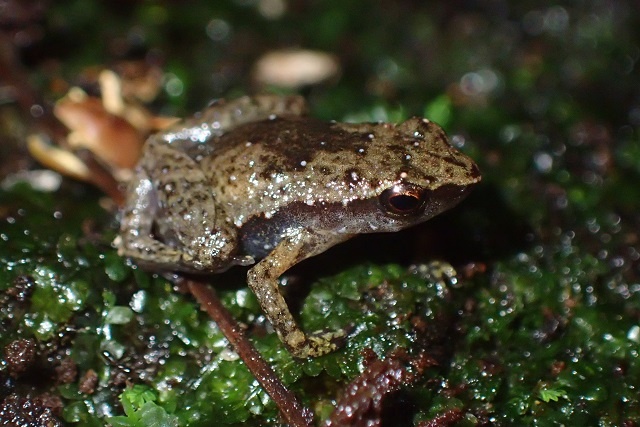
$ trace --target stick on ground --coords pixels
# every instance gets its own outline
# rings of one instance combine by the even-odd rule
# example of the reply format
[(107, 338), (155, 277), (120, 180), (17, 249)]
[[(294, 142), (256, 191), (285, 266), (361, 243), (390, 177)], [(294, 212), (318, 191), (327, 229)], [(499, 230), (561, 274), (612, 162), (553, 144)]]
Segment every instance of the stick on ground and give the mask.
[(212, 288), (205, 283), (189, 279), (185, 279), (185, 284), (201, 306), (217, 324), (220, 329), (248, 368), (279, 408), (284, 419), (292, 427), (308, 427), (312, 425), (312, 412), (300, 404), (296, 396), (285, 387), (275, 373), (247, 338), (239, 325), (223, 305)]

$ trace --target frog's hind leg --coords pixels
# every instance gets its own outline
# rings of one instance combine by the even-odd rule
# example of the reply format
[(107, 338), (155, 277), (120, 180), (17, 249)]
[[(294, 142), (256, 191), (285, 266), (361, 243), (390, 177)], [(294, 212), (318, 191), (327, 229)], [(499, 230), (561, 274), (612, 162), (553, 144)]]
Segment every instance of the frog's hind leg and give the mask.
[(224, 100), (214, 101), (209, 108), (204, 111), (199, 118), (197, 115), (194, 119), (198, 123), (204, 122), (212, 124), (215, 123), (214, 128), (218, 129), (222, 132), (226, 132), (240, 125), (257, 121), (265, 120), (275, 116), (299, 116), (307, 114), (307, 107), (306, 102), (302, 96), (296, 95), (285, 96), (265, 94), (266, 95), (246, 96), (229, 101)]
[(202, 112), (197, 114), (193, 117), (181, 122), (153, 137), (176, 146), (185, 146), (184, 151), (191, 151), (193, 146), (197, 146), (212, 138), (218, 137), (243, 124), (264, 120), (277, 116), (301, 116), (307, 114), (307, 105), (303, 97), (296, 95), (283, 96), (273, 95), (258, 95), (256, 96), (245, 96), (229, 101), (223, 99), (212, 102), (210, 106)]
[(120, 239), (116, 242), (120, 255), (132, 257), (135, 261), (156, 269), (193, 272), (213, 272), (225, 269), (235, 264), (250, 264), (253, 260), (247, 257), (236, 257), (237, 240), (235, 228), (226, 225), (226, 215), (217, 208), (206, 177), (194, 160), (184, 153), (163, 142), (151, 138), (146, 143), (144, 156), (139, 163), (135, 178), (129, 191), (122, 217)]
[(337, 349), (347, 336), (347, 330), (327, 331), (320, 331), (310, 334), (305, 334), (300, 328), (294, 319), (279, 288), (278, 277), (292, 266), (305, 259), (320, 253), (337, 243), (352, 237), (348, 235), (343, 235), (337, 240), (336, 236), (319, 234), (305, 229), (301, 229), (291, 233), (286, 237), (262, 260), (248, 272), (248, 284), (256, 296), (266, 316), (283, 342), (289, 349), (293, 356), (300, 358), (315, 357), (329, 353)]

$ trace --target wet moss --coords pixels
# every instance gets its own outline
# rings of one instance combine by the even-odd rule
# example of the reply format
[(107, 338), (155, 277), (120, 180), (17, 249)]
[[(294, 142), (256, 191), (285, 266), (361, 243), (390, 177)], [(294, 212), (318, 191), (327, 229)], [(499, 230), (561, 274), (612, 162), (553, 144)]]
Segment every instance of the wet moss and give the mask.
[[(32, 22), (46, 37), (20, 48), (28, 72), (45, 97), (60, 97), (50, 73), (52, 67), (71, 81), (88, 65), (129, 57), (164, 58), (168, 78), (154, 109), (165, 114), (184, 115), (201, 107), (211, 98), (245, 93), (254, 57), (285, 42), (329, 50), (340, 57), (343, 67), (340, 80), (301, 91), (309, 98), (314, 115), (328, 119), (397, 120), (424, 113), (445, 126), (454, 144), (477, 159), (483, 173), (483, 184), (460, 207), (418, 228), (349, 247), (352, 253), (336, 248), (324, 254), (317, 268), (295, 284), (295, 275), (312, 264), (304, 264), (283, 282), (305, 330), (354, 327), (344, 349), (316, 360), (294, 361), (266, 324), (240, 270), (211, 279), (224, 302), (283, 381), (316, 412), (318, 420), (328, 419), (346, 384), (358, 379), (373, 356), (385, 359), (401, 347), (409, 360), (428, 355), (436, 362), (389, 400), (417, 424), (456, 419), (458, 425), (622, 425), (640, 421), (638, 345), (640, 341), (640, 247), (639, 242), (640, 167), (637, 59), (638, 22), (630, 2), (602, 3), (489, 2), (451, 8), (417, 2), (387, 2), (385, 8), (372, 7), (370, 2), (323, 2), (293, 5), (277, 18), (267, 18), (254, 2), (194, 2), (188, 8), (162, 3), (135, 2), (110, 4), (84, 0), (56, 2), (45, 17)], [(143, 425), (151, 419), (162, 425), (278, 425), (278, 410), (232, 351), (215, 324), (181, 290), (163, 278), (141, 271), (118, 257), (110, 244), (117, 231), (116, 216), (90, 187), (65, 180), (55, 192), (36, 191), (15, 173), (35, 168), (19, 144), (25, 131), (11, 106), (2, 105), (0, 211), (0, 347), (5, 350), (0, 368), (0, 392), (7, 409), (25, 397), (40, 411), (72, 425)], [(444, 280), (408, 264), (425, 264), (441, 258), (458, 268), (456, 280)], [(28, 342), (37, 355), (20, 369), (12, 369), (8, 358), (18, 342)], [(75, 364), (75, 381), (56, 373), (69, 357)], [(59, 396), (64, 407), (43, 404), (42, 393)], [(91, 370), (97, 379), (95, 387), (80, 386)], [(229, 30), (211, 38), (211, 25)]]

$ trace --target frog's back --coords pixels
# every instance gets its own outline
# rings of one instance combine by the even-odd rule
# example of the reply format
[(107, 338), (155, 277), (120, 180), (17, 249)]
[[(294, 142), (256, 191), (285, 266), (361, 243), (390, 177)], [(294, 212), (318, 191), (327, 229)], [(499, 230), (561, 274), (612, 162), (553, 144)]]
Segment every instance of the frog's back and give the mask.
[(234, 163), (236, 167), (248, 166), (252, 171), (259, 170), (265, 178), (284, 172), (293, 172), (306, 171), (308, 167), (320, 153), (327, 154), (332, 153), (337, 154), (352, 150), (365, 149), (369, 142), (369, 133), (359, 132), (348, 132), (332, 122), (325, 122), (314, 118), (293, 116), (285, 117), (278, 116), (271, 119), (244, 124), (210, 142), (215, 153), (208, 161), (219, 166), (226, 164), (232, 159), (261, 160), (260, 164), (246, 165)]
[(238, 226), (257, 215), (263, 215), (268, 218), (285, 205), (299, 202), (310, 206), (331, 203), (346, 204), (354, 200), (376, 197), (385, 189), (403, 180), (408, 180), (425, 188), (436, 188), (462, 169), (476, 168), (473, 164), (461, 164), (460, 154), (448, 144), (446, 137), (437, 125), (422, 119), (415, 119), (420, 132), (407, 125), (409, 121), (400, 125), (371, 123), (353, 124), (326, 122), (307, 117), (279, 116), (271, 119), (244, 124), (223, 135), (209, 141), (213, 152), (201, 160), (202, 167), (210, 177), (216, 200), (225, 206), (227, 213)]
[(345, 151), (367, 151), (368, 134), (347, 132), (331, 123), (305, 117), (278, 117), (273, 119), (246, 124), (211, 141), (212, 153), (201, 161), (202, 167), (208, 172), (217, 201), (227, 202), (227, 212), (237, 222), (258, 214), (273, 215), (281, 206), (294, 202), (302, 202), (311, 205), (317, 202), (337, 200), (333, 183), (344, 181)]

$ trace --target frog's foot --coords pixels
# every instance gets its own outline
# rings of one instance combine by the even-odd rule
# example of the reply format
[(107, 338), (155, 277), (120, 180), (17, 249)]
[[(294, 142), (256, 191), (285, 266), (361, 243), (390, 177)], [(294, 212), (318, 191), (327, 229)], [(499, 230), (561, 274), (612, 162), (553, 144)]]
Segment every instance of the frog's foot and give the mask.
[(306, 334), (302, 340), (297, 340), (292, 337), (286, 343), (294, 357), (301, 358), (318, 357), (333, 352), (343, 346), (349, 333), (349, 329), (341, 329), (339, 330), (321, 330), (310, 334)]
[(425, 264), (414, 265), (410, 267), (410, 271), (418, 275), (428, 281), (437, 283), (443, 286), (450, 286), (455, 287), (459, 284), (456, 270), (447, 262), (435, 260), (436, 261), (431, 261)]

